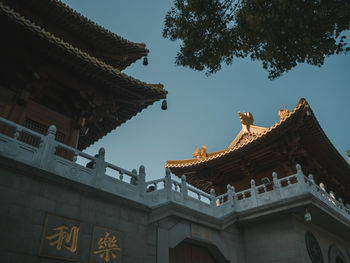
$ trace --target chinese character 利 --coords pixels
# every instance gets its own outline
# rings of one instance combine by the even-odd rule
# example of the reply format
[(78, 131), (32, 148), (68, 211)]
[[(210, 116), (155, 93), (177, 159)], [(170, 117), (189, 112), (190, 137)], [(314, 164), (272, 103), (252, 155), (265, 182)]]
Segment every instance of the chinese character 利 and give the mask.
[(111, 237), (109, 232), (106, 232), (105, 236), (104, 237), (100, 237), (98, 243), (97, 241), (98, 247), (95, 251), (92, 252), (95, 254), (99, 254), (99, 257), (104, 259), (106, 261), (104, 262), (109, 262), (111, 255), (114, 260), (117, 256), (117, 254), (115, 252), (116, 250), (119, 251), (122, 249), (118, 246), (116, 237), (113, 234)]
[(69, 251), (73, 253), (77, 251), (78, 238), (79, 232), (79, 227), (75, 226), (74, 225), (68, 233), (68, 227), (65, 225), (59, 225), (61, 226), (52, 229), (52, 230), (57, 231), (58, 231), (58, 233), (46, 236), (46, 239), (50, 241), (49, 244), (52, 246), (56, 245), (56, 250), (59, 251), (62, 249), (63, 243), (68, 244), (71, 242), (70, 246), (66, 245), (63, 246)]

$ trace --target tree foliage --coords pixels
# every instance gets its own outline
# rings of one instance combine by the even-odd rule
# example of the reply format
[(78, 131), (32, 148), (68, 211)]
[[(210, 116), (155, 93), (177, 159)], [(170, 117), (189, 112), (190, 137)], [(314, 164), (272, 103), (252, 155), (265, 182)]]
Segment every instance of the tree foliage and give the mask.
[(174, 5), (166, 15), (163, 36), (173, 41), (183, 40), (176, 58), (176, 64), (189, 67), (200, 71), (205, 70), (208, 75), (218, 71), (223, 63), (231, 64), (234, 58), (240, 58), (249, 57), (254, 60), (260, 60), (264, 68), (268, 71), (270, 79), (274, 79), (293, 68), (299, 63), (306, 63), (317, 66), (323, 65), (325, 57), (336, 54), (349, 52), (350, 48), (346, 47), (345, 37), (345, 31), (350, 29), (350, 0), (174, 0)]

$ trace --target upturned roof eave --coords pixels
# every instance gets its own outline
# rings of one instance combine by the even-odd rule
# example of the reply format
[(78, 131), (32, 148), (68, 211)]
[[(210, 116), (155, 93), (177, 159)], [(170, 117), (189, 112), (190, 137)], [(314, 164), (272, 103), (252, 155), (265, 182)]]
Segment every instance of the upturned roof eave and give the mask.
[(120, 49), (125, 53), (134, 54), (128, 58), (124, 63), (125, 63), (124, 67), (128, 66), (143, 56), (147, 55), (149, 52), (144, 43), (136, 43), (128, 40), (108, 30), (82, 15), (64, 3), (58, 0), (38, 0), (34, 1), (20, 0), (1, 0), (11, 6), (16, 5), (22, 8), (21, 10), (31, 10), (28, 14), (44, 17), (53, 24), (58, 25), (74, 33), (74, 37), (84, 41), (88, 41), (89, 45), (95, 49), (107, 49), (116, 51)]
[[(65, 55), (72, 57), (72, 56), (77, 60), (94, 68), (98, 71), (112, 75), (116, 81), (122, 81), (133, 84), (136, 87), (138, 87), (159, 93), (165, 96), (167, 92), (160, 83), (160, 85), (148, 84), (132, 77), (109, 65), (102, 61), (75, 47), (56, 36), (45, 30), (39, 26), (35, 24), (14, 10), (0, 2), (0, 14), (2, 13), (10, 19), (14, 21), (23, 28), (40, 38), (46, 41), (48, 45), (53, 45), (65, 53)], [(86, 71), (86, 67), (82, 67), (82, 68)]]
[[(281, 120), (268, 128), (254, 139), (250, 141), (234, 147), (230, 147), (224, 150), (220, 151), (216, 154), (208, 153), (208, 158), (198, 159), (176, 160), (168, 160), (164, 166), (174, 171), (178, 170), (187, 169), (193, 169), (201, 167), (209, 166), (216, 163), (217, 161), (221, 159), (230, 157), (236, 154), (239, 154), (247, 151), (251, 148), (256, 146), (257, 144), (264, 143), (264, 140), (270, 136), (275, 131), (282, 128), (299, 112), (306, 106), (310, 107), (305, 99), (301, 99), (298, 103), (296, 107), (290, 113), (287, 117)], [(237, 137), (239, 136), (240, 132)]]
[(58, 52), (49, 52), (46, 54), (54, 59), (58, 59), (60, 63), (66, 64), (76, 72), (85, 75), (89, 78), (94, 74), (94, 81), (100, 82), (102, 86), (107, 86), (110, 91), (121, 86), (127, 93), (128, 90), (141, 95), (145, 98), (144, 104), (130, 110), (126, 115), (126, 117), (115, 123), (108, 123), (108, 127), (98, 137), (94, 136), (88, 140), (83, 139), (84, 142), (80, 143), (78, 147), (80, 150), (84, 149), (100, 139), (119, 126), (155, 102), (166, 97), (167, 91), (163, 89), (163, 84), (148, 84), (134, 78), (107, 64), (66, 42), (37, 25), (14, 10), (4, 4), (0, 0), (0, 15), (12, 24), (13, 24), (15, 29), (19, 29), (30, 37), (39, 41), (38, 43), (43, 43), (51, 49)]

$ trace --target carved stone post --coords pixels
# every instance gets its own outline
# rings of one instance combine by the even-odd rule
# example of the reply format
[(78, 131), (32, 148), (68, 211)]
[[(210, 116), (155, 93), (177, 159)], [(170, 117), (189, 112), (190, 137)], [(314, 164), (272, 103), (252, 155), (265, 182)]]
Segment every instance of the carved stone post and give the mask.
[(339, 204), (339, 208), (343, 209), (342, 210), (342, 213), (345, 213), (344, 209), (344, 205), (343, 200), (340, 196), (338, 199)]
[(138, 170), (134, 169), (130, 172), (134, 175), (130, 178), (130, 184), (135, 185), (137, 185), (138, 175), (137, 176), (137, 171)]
[(186, 180), (186, 176), (184, 175), (182, 175), (181, 178), (181, 191), (183, 200), (187, 200), (188, 198), (188, 192)]
[(107, 165), (105, 162), (105, 150), (104, 148), (100, 148), (98, 154), (98, 155), (95, 160), (96, 160), (93, 166), (94, 176), (92, 183), (96, 185), (98, 188), (101, 184), (101, 181), (105, 175), (106, 171)]
[(256, 188), (256, 184), (254, 179), (252, 179), (251, 182), (251, 189), (250, 189), (252, 204), (253, 206), (257, 206), (258, 205), (257, 194)]
[[(313, 176), (314, 175), (310, 174), (308, 175), (308, 179), (311, 184), (311, 192), (316, 195), (317, 195), (317, 190), (316, 192), (317, 187), (313, 178)], [(321, 199), (322, 197), (322, 196), (320, 192), (319, 195)]]
[(139, 194), (142, 199), (145, 195), (146, 191), (146, 179), (145, 181), (146, 176), (145, 172), (145, 168), (142, 164), (139, 168), (139, 174), (137, 182), (137, 186), (139, 190)]
[(47, 134), (44, 140), (41, 151), (42, 155), (41, 161), (40, 163), (40, 167), (47, 170), (54, 170), (54, 165), (52, 161), (53, 158), (55, 153), (57, 144), (56, 145), (55, 139), (56, 131), (56, 127), (53, 125), (51, 125), (48, 130)]
[(280, 183), (278, 179), (278, 176), (276, 172), (274, 172), (272, 173), (273, 183), (273, 189), (275, 196), (276, 200), (277, 200), (281, 199), (282, 195), (281, 197), (281, 192)]
[[(14, 137), (15, 142), (9, 142), (5, 144), (1, 144), (0, 147), (0, 152), (4, 152), (7, 155), (11, 157), (11, 159), (21, 160), (21, 152), (19, 143), (16, 141), (19, 140), (21, 131), (22, 131), (21, 127), (16, 126), (16, 129), (13, 137)], [(37, 152), (37, 155), (40, 154), (39, 149)], [(41, 156), (40, 157), (41, 159)]]
[(165, 183), (166, 195), (168, 200), (172, 200), (172, 185), (171, 176), (171, 172), (169, 168), (166, 168)]
[(210, 190), (210, 203), (211, 207), (215, 208), (216, 206), (217, 199), (216, 196), (215, 190), (216, 189), (212, 188)]
[(298, 190), (299, 188), (300, 192), (304, 192), (307, 191), (307, 183), (305, 182), (305, 178), (300, 164), (296, 164), (297, 176), (298, 186)]
[(228, 201), (231, 207), (234, 208), (235, 204), (235, 188), (229, 184), (227, 186), (228, 197)]

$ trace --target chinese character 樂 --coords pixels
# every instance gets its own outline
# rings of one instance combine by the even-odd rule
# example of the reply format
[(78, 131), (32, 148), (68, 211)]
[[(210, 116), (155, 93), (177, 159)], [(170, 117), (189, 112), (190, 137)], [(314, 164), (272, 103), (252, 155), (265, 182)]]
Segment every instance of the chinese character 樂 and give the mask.
[(95, 254), (99, 254), (99, 257), (104, 259), (105, 261), (106, 262), (110, 262), (109, 261), (111, 257), (112, 256), (114, 260), (117, 256), (118, 255), (114, 252), (116, 251), (120, 251), (121, 250), (117, 243), (117, 240), (115, 236), (113, 234), (111, 237), (109, 232), (106, 232), (104, 237), (100, 237), (98, 243), (97, 241), (98, 247), (95, 251), (92, 252)]

